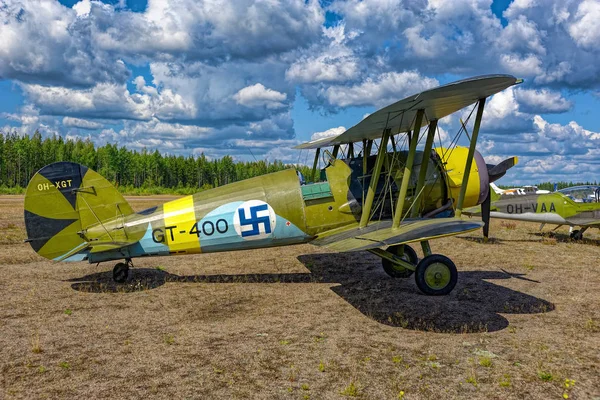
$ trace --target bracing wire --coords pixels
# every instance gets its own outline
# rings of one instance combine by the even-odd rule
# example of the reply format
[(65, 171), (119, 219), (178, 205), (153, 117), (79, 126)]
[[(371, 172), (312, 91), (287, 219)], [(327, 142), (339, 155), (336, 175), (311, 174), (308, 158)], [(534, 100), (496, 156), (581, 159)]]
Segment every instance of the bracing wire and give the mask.
[[(478, 103), (475, 103), (464, 124), (465, 125), (462, 124), (457, 133), (451, 142), (448, 148), (442, 155), (442, 159), (446, 159), (451, 156), (451, 155), (459, 140), (465, 127), (469, 121)], [(447, 155), (448, 151), (451, 153)]]
[[(376, 201), (374, 201), (374, 207), (372, 207), (369, 219), (370, 221), (379, 209), (379, 220), (381, 220), (384, 208), (383, 206), (389, 190), (391, 198), (393, 195), (391, 189), (390, 179), (392, 167), (394, 165), (396, 154), (398, 152), (394, 152), (392, 159), (386, 172), (384, 186)], [(399, 127), (401, 129), (404, 113), (402, 113), (401, 120)], [(392, 205), (392, 214), (393, 212), (393, 203)], [(380, 147), (378, 151), (381, 151)], [(387, 148), (385, 150), (387, 153)]]
[(252, 152), (249, 146), (248, 149), (248, 150), (254, 159), (256, 163), (257, 162), (258, 164), (258, 161)]

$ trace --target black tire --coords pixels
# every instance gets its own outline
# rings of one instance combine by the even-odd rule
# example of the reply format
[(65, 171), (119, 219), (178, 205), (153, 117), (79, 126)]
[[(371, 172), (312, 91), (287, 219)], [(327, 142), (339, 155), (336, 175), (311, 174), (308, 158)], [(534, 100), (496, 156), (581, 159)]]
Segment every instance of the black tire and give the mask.
[[(382, 263), (384, 271), (390, 276), (394, 278), (405, 278), (410, 277), (413, 273), (413, 271), (403, 267), (388, 260), (382, 257)], [(418, 262), (418, 257), (414, 249), (407, 245), (404, 245), (404, 252), (401, 258), (406, 261), (416, 266)], [(396, 255), (398, 255), (401, 245), (395, 246), (389, 246), (388, 251)]]
[(575, 230), (571, 232), (570, 237), (572, 239), (578, 241), (583, 239), (583, 235), (580, 230)]
[(417, 265), (415, 273), (415, 279), (417, 286), (424, 294), (433, 296), (446, 295), (450, 293), (454, 288), (457, 282), (458, 274), (455, 264), (447, 257), (438, 254), (434, 254), (425, 257)]
[(125, 263), (117, 263), (114, 268), (113, 271), (113, 280), (117, 283), (123, 283), (127, 281), (129, 270), (129, 266)]

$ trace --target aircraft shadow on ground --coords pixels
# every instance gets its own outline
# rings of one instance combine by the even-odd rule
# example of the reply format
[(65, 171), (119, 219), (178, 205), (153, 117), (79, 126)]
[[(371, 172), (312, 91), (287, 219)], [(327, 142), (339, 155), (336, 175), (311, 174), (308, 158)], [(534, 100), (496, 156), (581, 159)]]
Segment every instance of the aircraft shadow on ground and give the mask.
[(477, 243), (487, 245), (500, 245), (509, 244), (513, 242), (530, 243), (540, 243), (540, 239), (501, 239), (493, 237), (488, 238), (487, 241), (482, 237), (474, 236), (457, 236), (459, 239)]
[(570, 238), (569, 234), (566, 234), (558, 232), (546, 231), (548, 232), (536, 232), (532, 234), (536, 236), (542, 238), (547, 237), (556, 239), (557, 242), (565, 243), (584, 244), (589, 245), (600, 246), (600, 239), (590, 239), (584, 236), (583, 240), (575, 240)]
[(486, 240), (484, 237), (480, 236), (456, 236), (460, 239), (473, 242), (482, 244), (495, 245), (499, 245), (504, 244), (503, 240), (491, 237)]
[(555, 240), (560, 243), (569, 243), (589, 245), (596, 246), (600, 246), (600, 240), (584, 238), (583, 240), (575, 241), (567, 234), (558, 233), (550, 231), (544, 232), (534, 232), (530, 234), (538, 237), (534, 239), (502, 239), (491, 237), (486, 241), (483, 237), (473, 236), (458, 236), (459, 239), (489, 245), (501, 245), (512, 242), (531, 243), (539, 243), (545, 239)]
[(379, 258), (367, 253), (328, 253), (322, 254), (301, 255), (297, 258), (309, 269), (311, 273), (203, 275), (179, 276), (159, 269), (139, 268), (132, 269), (127, 284), (117, 284), (112, 281), (112, 271), (97, 273), (70, 280), (73, 289), (84, 292), (107, 293), (125, 293), (153, 289), (168, 282), (201, 283), (330, 283), (334, 292), (366, 316), (386, 325), (416, 330), (452, 333), (488, 332), (501, 330), (508, 326), (508, 320), (500, 314), (531, 314), (548, 312), (554, 310), (554, 305), (548, 301), (486, 281), (489, 280), (521, 279), (537, 282), (502, 270), (492, 271), (471, 271), (459, 272), (458, 284), (450, 295), (436, 297), (423, 295), (416, 286), (413, 277), (405, 279), (392, 279), (384, 273)]

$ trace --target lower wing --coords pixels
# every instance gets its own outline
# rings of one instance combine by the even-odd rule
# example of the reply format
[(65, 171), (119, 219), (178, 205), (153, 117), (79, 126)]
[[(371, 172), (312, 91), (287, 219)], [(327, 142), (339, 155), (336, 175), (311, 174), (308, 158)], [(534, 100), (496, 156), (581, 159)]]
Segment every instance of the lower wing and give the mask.
[(455, 235), (476, 230), (482, 227), (483, 223), (479, 221), (468, 221), (457, 218), (434, 218), (432, 219), (417, 219), (405, 220), (397, 229), (392, 229), (392, 221), (383, 221), (373, 222), (366, 227), (361, 229), (356, 225), (326, 232), (317, 236), (312, 244), (341, 252), (359, 251), (413, 242), (417, 242)]

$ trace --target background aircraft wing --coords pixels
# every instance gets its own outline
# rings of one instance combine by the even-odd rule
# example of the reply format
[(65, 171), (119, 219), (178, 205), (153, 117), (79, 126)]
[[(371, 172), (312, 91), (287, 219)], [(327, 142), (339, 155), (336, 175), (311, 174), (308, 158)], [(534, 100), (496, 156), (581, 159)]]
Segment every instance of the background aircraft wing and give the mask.
[(365, 228), (360, 229), (357, 225), (344, 229), (326, 232), (320, 235), (310, 243), (340, 252), (358, 251), (438, 238), (476, 230), (482, 227), (484, 223), (477, 221), (467, 221), (460, 218), (429, 218), (427, 219), (418, 219), (406, 220), (396, 229), (392, 229), (392, 221), (374, 221)]
[(523, 81), (510, 75), (485, 75), (462, 80), (441, 86), (413, 95), (381, 109), (373, 113), (354, 126), (337, 136), (321, 141), (308, 142), (295, 147), (299, 149), (309, 149), (356, 142), (366, 139), (377, 139), (381, 137), (385, 127), (391, 129), (392, 135), (413, 130), (416, 113), (420, 109), (424, 109), (424, 121), (423, 126), (433, 120), (440, 119), (479, 101)]

